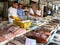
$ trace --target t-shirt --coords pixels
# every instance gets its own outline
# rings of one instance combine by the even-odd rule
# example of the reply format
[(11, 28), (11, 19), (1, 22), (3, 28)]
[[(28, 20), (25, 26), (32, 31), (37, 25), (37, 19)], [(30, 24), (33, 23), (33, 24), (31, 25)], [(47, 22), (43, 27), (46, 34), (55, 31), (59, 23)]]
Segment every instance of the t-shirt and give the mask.
[(8, 16), (13, 16), (17, 17), (18, 16), (17, 13), (17, 9), (12, 7), (11, 6), (8, 10)]
[(28, 17), (31, 18), (33, 18), (33, 16), (29, 15), (31, 14), (29, 13), (34, 14), (34, 10), (33, 12), (32, 8), (30, 8), (28, 13)]
[(41, 10), (36, 10), (36, 14), (40, 16), (41, 16)]
[(22, 19), (24, 19), (24, 13), (23, 9), (18, 9), (17, 12), (18, 16)]

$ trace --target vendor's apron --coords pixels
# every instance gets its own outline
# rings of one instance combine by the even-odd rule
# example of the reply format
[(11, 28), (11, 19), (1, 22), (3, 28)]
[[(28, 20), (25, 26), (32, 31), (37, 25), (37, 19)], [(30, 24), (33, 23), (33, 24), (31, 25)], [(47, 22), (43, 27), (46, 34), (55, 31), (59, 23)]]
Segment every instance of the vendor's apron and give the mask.
[(12, 24), (13, 24), (13, 20), (15, 19), (9, 18), (9, 23)]

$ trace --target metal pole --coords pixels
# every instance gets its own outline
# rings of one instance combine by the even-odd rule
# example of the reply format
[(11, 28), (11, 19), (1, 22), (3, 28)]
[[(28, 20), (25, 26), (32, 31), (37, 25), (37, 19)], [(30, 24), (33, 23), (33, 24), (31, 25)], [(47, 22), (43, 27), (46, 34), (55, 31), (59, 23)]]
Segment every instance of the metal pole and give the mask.
[(31, 0), (29, 0), (30, 2), (29, 3), (31, 4)]
[(40, 6), (40, 0), (38, 0), (38, 6)]
[(52, 2), (52, 17), (53, 15), (53, 0)]

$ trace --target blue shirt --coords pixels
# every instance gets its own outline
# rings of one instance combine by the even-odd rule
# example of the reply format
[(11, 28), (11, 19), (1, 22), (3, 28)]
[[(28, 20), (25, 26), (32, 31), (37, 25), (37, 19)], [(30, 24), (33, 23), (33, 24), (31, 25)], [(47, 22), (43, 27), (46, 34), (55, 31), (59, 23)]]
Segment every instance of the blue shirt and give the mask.
[(24, 19), (24, 13), (23, 9), (17, 9), (17, 13), (19, 17), (19, 18)]

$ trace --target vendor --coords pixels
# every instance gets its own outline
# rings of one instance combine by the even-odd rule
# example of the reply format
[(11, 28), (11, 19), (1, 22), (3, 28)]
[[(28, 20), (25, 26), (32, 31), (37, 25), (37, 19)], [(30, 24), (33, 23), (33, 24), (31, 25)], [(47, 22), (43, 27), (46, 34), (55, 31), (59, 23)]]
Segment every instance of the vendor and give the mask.
[(31, 6), (28, 13), (28, 18), (30, 19), (34, 18), (35, 14), (35, 10), (34, 5), (31, 5)]
[(23, 8), (22, 10), (23, 5), (19, 3), (18, 6), (17, 13), (19, 17), (19, 18), (24, 19), (24, 13)]
[(18, 17), (17, 12), (17, 10), (18, 2), (14, 1), (12, 5), (8, 10), (8, 14), (9, 22), (12, 23), (13, 23), (14, 17)]
[(42, 14), (41, 9), (38, 5), (38, 7), (36, 11), (36, 16), (39, 17), (43, 17)]

